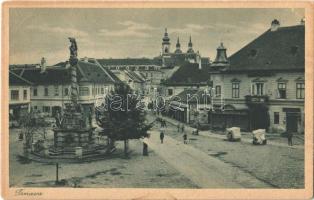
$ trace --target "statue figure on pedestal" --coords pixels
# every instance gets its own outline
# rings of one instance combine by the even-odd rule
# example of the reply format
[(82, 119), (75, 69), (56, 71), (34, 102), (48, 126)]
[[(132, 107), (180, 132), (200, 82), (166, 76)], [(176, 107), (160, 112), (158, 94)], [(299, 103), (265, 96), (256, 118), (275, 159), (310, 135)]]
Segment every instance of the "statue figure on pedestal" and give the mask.
[(78, 60), (77, 57), (77, 49), (78, 51), (77, 44), (75, 38), (70, 37), (68, 38), (71, 44), (69, 48), (70, 52), (70, 63), (72, 66), (76, 65)]
[(77, 44), (75, 38), (69, 37), (69, 41), (71, 42), (71, 46), (69, 47), (70, 51), (70, 56), (77, 57)]

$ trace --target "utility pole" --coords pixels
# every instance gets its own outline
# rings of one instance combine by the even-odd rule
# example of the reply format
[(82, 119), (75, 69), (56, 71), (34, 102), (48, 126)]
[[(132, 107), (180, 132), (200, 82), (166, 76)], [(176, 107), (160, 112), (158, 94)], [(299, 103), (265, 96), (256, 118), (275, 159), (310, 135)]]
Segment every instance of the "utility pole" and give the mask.
[(59, 167), (59, 163), (56, 163), (56, 178), (55, 185), (58, 185), (59, 183), (59, 169), (58, 171)]

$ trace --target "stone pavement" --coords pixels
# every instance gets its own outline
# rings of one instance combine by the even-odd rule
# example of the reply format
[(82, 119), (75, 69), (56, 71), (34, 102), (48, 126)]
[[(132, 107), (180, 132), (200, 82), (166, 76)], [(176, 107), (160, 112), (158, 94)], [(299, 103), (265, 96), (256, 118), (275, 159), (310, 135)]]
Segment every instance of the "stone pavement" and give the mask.
[(149, 139), (144, 139), (143, 142), (147, 143), (149, 147), (167, 162), (201, 188), (271, 188), (272, 186), (264, 182), (257, 179), (253, 176), (239, 169), (210, 156), (203, 152), (191, 146), (178, 141), (169, 136), (165, 136), (163, 145), (160, 143), (158, 131), (151, 131)]
[[(242, 138), (247, 138), (249, 141), (233, 142), (229, 142), (225, 140), (225, 134), (221, 131), (206, 136), (200, 135), (192, 135), (192, 128), (187, 126), (184, 132), (188, 133), (188, 145), (205, 153), (205, 154), (250, 174), (257, 179), (270, 185), (276, 188), (304, 188), (304, 148), (291, 148), (286, 145), (286, 139), (281, 137), (278, 135), (269, 134), (268, 139), (272, 141), (281, 142), (279, 145), (252, 145), (249, 133), (244, 133)], [(183, 142), (182, 133), (177, 131), (177, 122), (175, 123), (167, 123), (167, 127), (164, 129), (166, 137), (171, 136), (175, 140)], [(156, 122), (152, 130), (160, 131), (160, 125)], [(147, 120), (151, 121), (157, 117), (153, 115), (147, 115)]]
[[(288, 146), (287, 143), (285, 143), (274, 141), (268, 140), (267, 143), (267, 145), (272, 145), (282, 147), (293, 148), (300, 149), (304, 149), (304, 146), (302, 145), (298, 145)], [(209, 137), (220, 139), (226, 139), (226, 135), (216, 134), (209, 130), (206, 131), (199, 131), (199, 135)], [(158, 116), (161, 118), (167, 121), (167, 122), (176, 126), (179, 122), (176, 120), (172, 119), (168, 117), (162, 116)], [(242, 136), (241, 141), (247, 143), (252, 143), (252, 139), (242, 133)], [(193, 128), (185, 124), (185, 129), (188, 133), (192, 133), (193, 130), (195, 130), (195, 128)], [(266, 134), (266, 138), (267, 140), (267, 136)]]

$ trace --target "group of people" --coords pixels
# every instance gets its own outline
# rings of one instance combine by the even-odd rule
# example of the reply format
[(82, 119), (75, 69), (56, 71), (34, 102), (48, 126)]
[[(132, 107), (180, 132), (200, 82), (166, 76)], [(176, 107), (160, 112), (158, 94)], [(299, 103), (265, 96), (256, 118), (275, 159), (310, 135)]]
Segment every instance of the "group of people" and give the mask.
[[(182, 123), (178, 123), (177, 126), (177, 132), (183, 133), (183, 136), (182, 134), (184, 144), (187, 144), (187, 133), (185, 131), (185, 125)], [(160, 139), (162, 144), (165, 136), (165, 131), (164, 127), (167, 127), (166, 122), (164, 119), (160, 119), (161, 128), (160, 133)], [(292, 143), (293, 134), (292, 132), (288, 132), (287, 135), (288, 141), (288, 145), (290, 146), (294, 145)], [(194, 135), (198, 135), (199, 130), (197, 127), (196, 130), (191, 133)]]
[[(160, 120), (161, 125), (160, 134), (160, 140), (162, 145), (164, 140), (165, 134), (165, 129), (163, 128), (167, 127), (166, 123), (167, 122), (163, 119)], [(183, 134), (183, 138), (184, 144), (187, 144), (187, 133), (185, 131), (185, 127), (183, 123), (179, 123), (177, 126), (178, 128), (178, 132), (184, 133)]]

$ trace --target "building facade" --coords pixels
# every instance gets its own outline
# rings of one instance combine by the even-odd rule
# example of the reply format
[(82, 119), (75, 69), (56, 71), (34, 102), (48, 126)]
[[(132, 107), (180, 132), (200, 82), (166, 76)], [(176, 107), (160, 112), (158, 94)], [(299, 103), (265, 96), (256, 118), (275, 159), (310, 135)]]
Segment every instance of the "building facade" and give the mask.
[[(36, 67), (32, 68), (12, 69), (11, 71), (24, 79), (32, 82), (33, 84), (30, 89), (30, 105), (33, 110), (45, 113), (54, 116), (57, 112), (61, 112), (67, 103), (71, 102), (70, 96), (71, 92), (71, 77), (70, 68), (66, 66), (62, 67), (55, 66), (49, 67), (45, 67), (41, 66), (41, 68)], [(86, 111), (92, 110), (93, 112), (94, 107), (104, 99), (105, 95), (114, 89), (114, 84), (120, 81), (115, 75), (98, 65), (89, 62), (79, 61), (77, 67), (77, 72), (79, 101)]]
[(215, 61), (212, 66), (212, 71), (210, 77), (212, 84), (213, 108), (210, 114), (209, 122), (212, 128), (226, 128), (234, 126), (239, 126), (243, 130), (265, 129), (270, 132), (282, 132), (289, 131), (301, 133), (304, 132), (304, 100), (305, 96), (304, 65), (304, 24), (287, 27), (280, 27), (280, 23), (276, 20), (271, 23), (271, 28), (227, 59), (226, 54), (226, 49), (221, 45), (217, 50), (217, 56)]
[(30, 95), (31, 87), (33, 83), (10, 71), (9, 72), (9, 106), (10, 120), (17, 120), (26, 113), (30, 111), (31, 108), (30, 103)]

